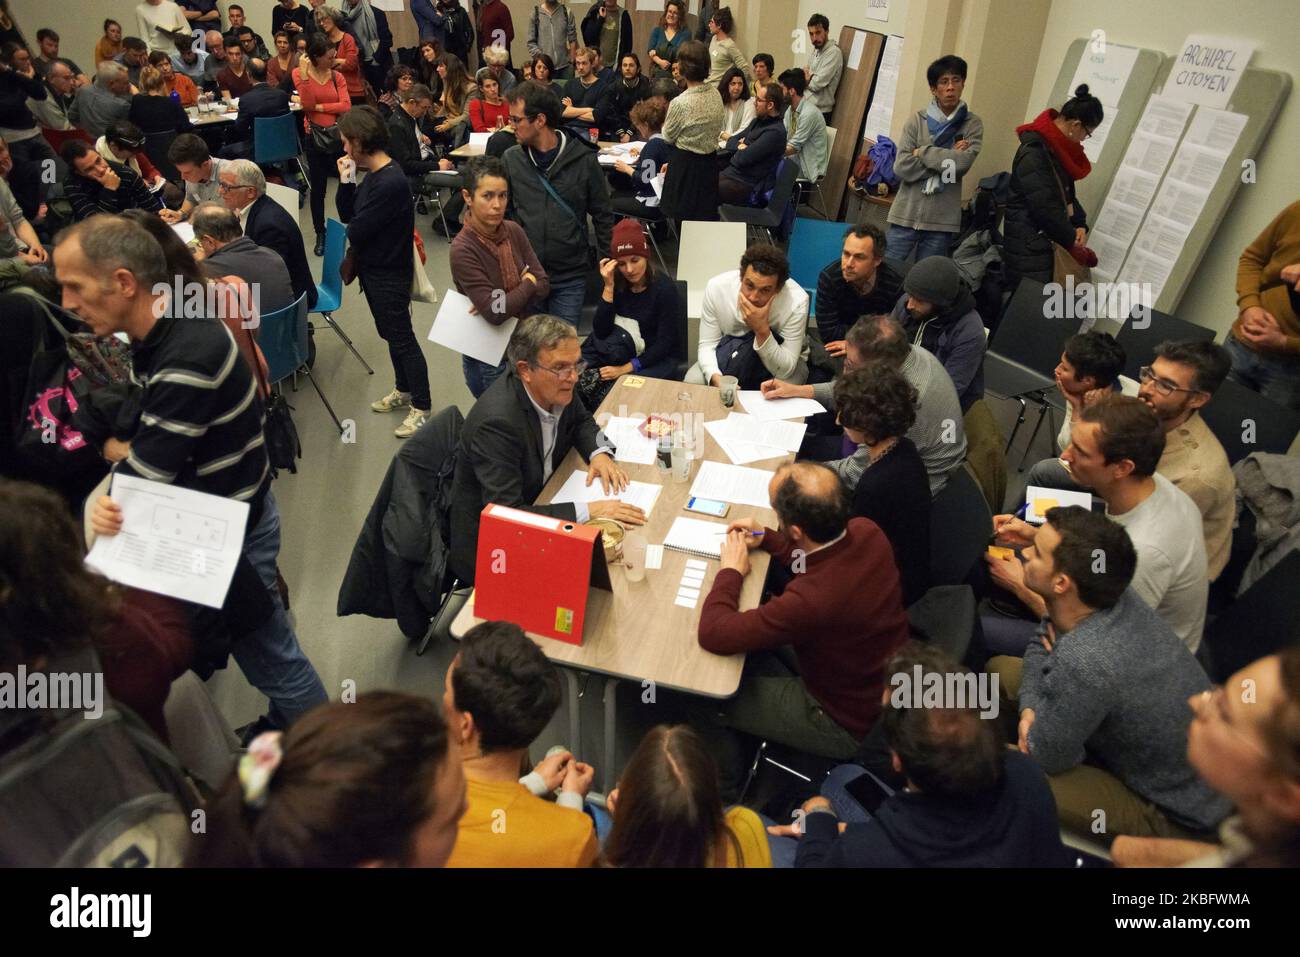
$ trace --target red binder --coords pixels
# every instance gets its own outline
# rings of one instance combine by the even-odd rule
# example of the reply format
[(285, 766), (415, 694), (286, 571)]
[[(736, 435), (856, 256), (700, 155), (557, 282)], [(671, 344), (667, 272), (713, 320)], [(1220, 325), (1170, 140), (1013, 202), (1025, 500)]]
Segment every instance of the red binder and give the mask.
[(481, 512), (476, 567), (475, 615), (479, 618), (514, 622), (526, 631), (580, 645), (589, 590), (593, 586), (609, 591), (611, 587), (599, 528), (494, 504), (489, 504)]

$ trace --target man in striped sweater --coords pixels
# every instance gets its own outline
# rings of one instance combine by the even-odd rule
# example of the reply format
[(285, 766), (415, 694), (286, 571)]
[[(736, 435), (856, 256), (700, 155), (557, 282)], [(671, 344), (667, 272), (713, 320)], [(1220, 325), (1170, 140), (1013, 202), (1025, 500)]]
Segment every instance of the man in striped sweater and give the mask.
[[(116, 472), (249, 503), (250, 509), (242, 553), (270, 594), (272, 610), (268, 618), (240, 635), (231, 651), (249, 681), (271, 699), (269, 723), (281, 727), (328, 698), (317, 674), (300, 647), (276, 589), (276, 560), (279, 549), (279, 517), (270, 486), (269, 465), (263, 437), (263, 410), (256, 383), (225, 324), (214, 318), (180, 318), (172, 314), (167, 290), (173, 286), (160, 245), (141, 226), (121, 217), (98, 215), (64, 233), (54, 252), (55, 268), (63, 289), (63, 303), (102, 337), (124, 331), (132, 341), (134, 378), (142, 390), (138, 425)], [(122, 530), (122, 508), (107, 495), (97, 500), (91, 522), (97, 534), (110, 536)]]

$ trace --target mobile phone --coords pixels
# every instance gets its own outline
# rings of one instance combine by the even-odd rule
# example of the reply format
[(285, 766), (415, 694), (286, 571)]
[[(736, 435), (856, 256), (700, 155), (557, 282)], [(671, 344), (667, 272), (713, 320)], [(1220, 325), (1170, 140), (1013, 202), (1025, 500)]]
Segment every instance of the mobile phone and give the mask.
[(860, 776), (847, 783), (844, 787), (851, 797), (860, 804), (867, 813), (874, 815), (882, 804), (891, 794), (882, 783), (872, 775), (868, 773)]
[(685, 506), (686, 510), (721, 518), (726, 516), (730, 507), (728, 503), (695, 497), (691, 497)]

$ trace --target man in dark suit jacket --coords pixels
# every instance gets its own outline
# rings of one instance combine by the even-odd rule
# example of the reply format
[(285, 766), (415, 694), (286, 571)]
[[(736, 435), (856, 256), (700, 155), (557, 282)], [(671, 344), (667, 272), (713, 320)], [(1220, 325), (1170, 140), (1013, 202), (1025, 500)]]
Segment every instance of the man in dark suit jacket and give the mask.
[(265, 179), (259, 168), (251, 160), (241, 159), (227, 162), (218, 174), (226, 206), (241, 217), (245, 237), (279, 254), (289, 272), (295, 299), (306, 292), (309, 306), (315, 307), (317, 299), (317, 289), (307, 258), (300, 228), (293, 218), (277, 203), (265, 194)]
[(574, 390), (581, 371), (581, 352), (575, 328), (558, 317), (541, 314), (520, 321), (506, 350), (512, 367), (482, 394), (467, 417), (462, 432), (452, 491), (451, 567), (462, 583), (474, 581), (480, 512), (489, 502), (578, 522), (597, 517), (611, 518), (627, 524), (644, 525), (645, 515), (641, 509), (615, 500), (535, 506), (534, 500), (572, 447), (589, 462), (588, 484), (598, 480), (606, 493), (617, 493), (628, 485), (626, 473), (613, 459), (614, 450), (580, 400), (574, 402)]
[(288, 93), (276, 87), (269, 86), (266, 81), (266, 65), (262, 60), (254, 59), (249, 62), (248, 71), (254, 85), (239, 98), (239, 111), (231, 132), (227, 146), (221, 151), (225, 158), (251, 158), (253, 154), (254, 119), (259, 117), (268, 118), (283, 116), (290, 113), (290, 98)]
[(413, 84), (385, 121), (390, 135), (389, 154), (408, 177), (415, 181), (428, 178), (432, 185), (452, 188), (461, 185), (460, 177), (450, 160), (436, 158), (431, 153), (427, 158), (421, 148), (421, 135), (420, 122), (432, 108), (433, 98), (430, 90), (425, 84)]
[(191, 224), (204, 252), (202, 264), (206, 272), (215, 279), (232, 274), (244, 280), (257, 292), (259, 313), (267, 314), (291, 305), (298, 297), (292, 287), (289, 274), (281, 257), (273, 250), (260, 246), (242, 234), (237, 214), (219, 203), (204, 203), (197, 206), (191, 217)]

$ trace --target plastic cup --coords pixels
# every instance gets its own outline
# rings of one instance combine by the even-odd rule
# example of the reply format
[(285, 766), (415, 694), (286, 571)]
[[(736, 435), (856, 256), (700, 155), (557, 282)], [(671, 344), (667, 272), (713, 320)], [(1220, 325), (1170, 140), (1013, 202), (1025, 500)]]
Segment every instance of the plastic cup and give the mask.
[(733, 376), (723, 376), (720, 383), (720, 390), (721, 400), (724, 406), (731, 408), (735, 403), (738, 386), (738, 378)]
[(671, 457), (673, 480), (679, 483), (689, 480), (692, 464), (691, 450), (684, 446), (679, 445), (672, 448)]
[(646, 553), (648, 544), (644, 533), (636, 531), (630, 531), (624, 536), (623, 546), (624, 566), (628, 582), (641, 582), (645, 576)]

